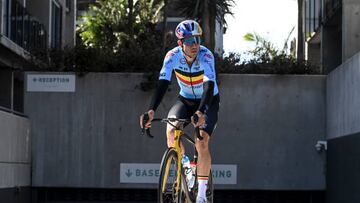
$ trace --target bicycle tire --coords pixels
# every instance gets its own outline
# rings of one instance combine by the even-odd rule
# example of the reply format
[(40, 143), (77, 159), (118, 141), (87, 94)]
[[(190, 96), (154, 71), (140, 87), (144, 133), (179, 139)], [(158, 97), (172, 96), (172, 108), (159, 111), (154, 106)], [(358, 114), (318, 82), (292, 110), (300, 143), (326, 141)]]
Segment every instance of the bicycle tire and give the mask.
[[(161, 164), (159, 181), (158, 188), (158, 202), (161, 203), (182, 203), (183, 199), (183, 197), (181, 185), (181, 179), (178, 184), (176, 179), (177, 175), (177, 168), (182, 166), (178, 166), (178, 158), (177, 153), (174, 148), (168, 148), (165, 152), (162, 159)], [(176, 186), (178, 186), (178, 190), (176, 193)]]

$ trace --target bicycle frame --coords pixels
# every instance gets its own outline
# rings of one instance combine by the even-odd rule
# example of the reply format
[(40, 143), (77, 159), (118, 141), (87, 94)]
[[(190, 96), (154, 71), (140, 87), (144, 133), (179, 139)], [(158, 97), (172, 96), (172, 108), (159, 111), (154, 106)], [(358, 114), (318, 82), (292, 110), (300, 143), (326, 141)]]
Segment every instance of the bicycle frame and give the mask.
[[(193, 202), (196, 197), (194, 193), (196, 190), (195, 188), (191, 188), (191, 192), (186, 183), (184, 171), (182, 164), (182, 151), (181, 144), (184, 139), (194, 146), (194, 162), (197, 163), (197, 155), (198, 157), (197, 151), (195, 147), (195, 141), (186, 133), (185, 133), (183, 129), (173, 124), (173, 122), (177, 121), (181, 123), (190, 123), (189, 120), (185, 119), (168, 118), (166, 119), (155, 118), (151, 121), (159, 121), (170, 124), (174, 127), (174, 145), (168, 148), (164, 154), (163, 158), (161, 162), (161, 171), (164, 171), (164, 173), (161, 173), (162, 178), (160, 178), (160, 185), (159, 190), (163, 195), (167, 190), (167, 182), (172, 173), (171, 168), (172, 164), (176, 164), (176, 176), (172, 179), (177, 183), (172, 185), (172, 191), (176, 194), (180, 194), (181, 199), (183, 194)], [(149, 137), (154, 138), (151, 134), (149, 129), (142, 129), (142, 133), (144, 136), (145, 132)], [(202, 140), (202, 138), (199, 133), (199, 128), (195, 128), (195, 132), (197, 139)], [(197, 184), (196, 177), (195, 179), (195, 185)], [(168, 158), (172, 156), (174, 157), (174, 159)], [(212, 188), (210, 193), (212, 195)]]

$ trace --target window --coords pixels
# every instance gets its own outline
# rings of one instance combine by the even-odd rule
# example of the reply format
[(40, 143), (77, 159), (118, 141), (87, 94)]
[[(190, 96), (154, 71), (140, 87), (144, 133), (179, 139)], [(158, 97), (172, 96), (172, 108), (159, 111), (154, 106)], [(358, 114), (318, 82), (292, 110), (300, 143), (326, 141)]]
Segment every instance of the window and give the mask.
[(3, 3), (2, 13), (2, 17), (0, 20), (3, 20), (1, 25), (3, 30), (2, 34), (15, 43), (19, 46), (28, 51), (30, 51), (34, 48), (40, 48), (44, 49), (47, 48), (48, 35), (47, 35), (43, 25), (41, 24), (33, 17), (30, 14), (22, 4), (15, 0), (4, 0)]
[(4, 1), (3, 14), (3, 34), (8, 37), (9, 37), (10, 33), (10, 27), (9, 29), (10, 23), (10, 16), (9, 18), (10, 12), (10, 0), (6, 0)]
[(59, 4), (54, 0), (52, 1), (51, 12), (52, 13), (51, 20), (51, 47), (56, 49), (60, 49), (61, 47), (61, 42), (62, 24), (62, 10), (60, 4)]

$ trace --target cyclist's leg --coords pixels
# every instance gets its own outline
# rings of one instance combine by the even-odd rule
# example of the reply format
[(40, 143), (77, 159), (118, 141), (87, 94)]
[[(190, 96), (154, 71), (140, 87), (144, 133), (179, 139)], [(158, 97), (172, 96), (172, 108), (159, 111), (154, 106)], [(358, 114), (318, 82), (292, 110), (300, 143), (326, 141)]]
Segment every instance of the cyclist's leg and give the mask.
[(211, 166), (211, 156), (209, 148), (209, 141), (210, 137), (208, 133), (204, 130), (200, 130), (200, 134), (203, 138), (202, 140), (196, 139), (196, 144), (195, 144), (198, 154), (197, 172), (198, 188), (198, 197), (200, 197), (204, 199), (206, 199), (206, 193), (208, 178), (208, 176), (210, 172)]
[(218, 100), (214, 100), (213, 102), (206, 112), (206, 124), (202, 128), (200, 131), (200, 135), (204, 138), (202, 140), (196, 139), (196, 148), (198, 152), (198, 158), (197, 173), (199, 186), (198, 187), (198, 196), (205, 199), (206, 197), (206, 188), (208, 177), (210, 173), (211, 167), (211, 154), (209, 148), (209, 143), (210, 137), (213, 132), (214, 128), (215, 129), (218, 117), (219, 104)]
[[(186, 106), (179, 98), (174, 105), (173, 105), (168, 114), (168, 117), (171, 118), (188, 118), (188, 111)], [(167, 124), (167, 131), (166, 129), (167, 137), (167, 143), (168, 147), (174, 147), (174, 131), (175, 131), (174, 127), (169, 124)], [(183, 153), (184, 155), (184, 148), (181, 142), (182, 155)], [(172, 123), (176, 126), (180, 125), (176, 122)]]

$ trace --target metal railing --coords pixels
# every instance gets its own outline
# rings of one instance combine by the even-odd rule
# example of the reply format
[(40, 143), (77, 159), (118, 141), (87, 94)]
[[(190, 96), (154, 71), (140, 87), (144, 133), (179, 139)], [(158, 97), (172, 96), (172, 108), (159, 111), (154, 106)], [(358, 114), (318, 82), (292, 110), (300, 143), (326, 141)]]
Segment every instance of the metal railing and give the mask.
[(341, 6), (342, 4), (342, 0), (305, 0), (304, 10), (305, 18), (304, 28), (305, 30), (305, 35), (306, 39), (307, 39), (312, 36), (312, 34), (317, 32), (321, 25), (325, 23), (326, 21), (332, 17)]
[(4, 35), (18, 45), (22, 47), (26, 50), (30, 52), (33, 50), (42, 49), (47, 49), (47, 33), (44, 26), (24, 8), (18, 1), (14, 0), (6, 0), (4, 6), (5, 4), (4, 27)]
[(322, 0), (306, 0), (305, 3), (304, 7), (305, 7), (305, 32), (305, 39), (307, 39), (312, 36), (313, 33), (317, 32), (320, 26), (321, 26), (322, 20), (323, 11), (322, 8)]

